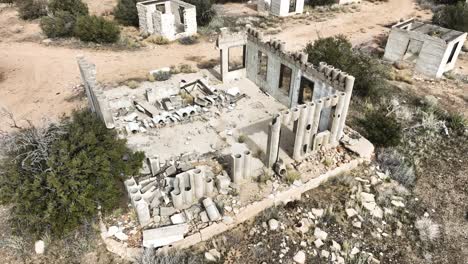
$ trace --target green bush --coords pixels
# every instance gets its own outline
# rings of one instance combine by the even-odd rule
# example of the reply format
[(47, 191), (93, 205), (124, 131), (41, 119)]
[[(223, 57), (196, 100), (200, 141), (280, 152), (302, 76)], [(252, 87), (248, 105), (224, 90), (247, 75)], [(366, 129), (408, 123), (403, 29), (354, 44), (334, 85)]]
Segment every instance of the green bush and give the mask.
[(74, 34), (78, 38), (83, 41), (89, 42), (104, 43), (112, 43), (116, 42), (119, 38), (120, 34), (120, 30), (117, 24), (113, 21), (109, 21), (101, 17), (96, 16), (81, 16), (77, 18)]
[(80, 0), (51, 0), (48, 6), (50, 11), (55, 14), (56, 12), (61, 11), (66, 11), (73, 15), (75, 17), (88, 15), (89, 13), (87, 5)]
[(99, 205), (105, 214), (117, 206), (123, 191), (121, 186), (124, 176), (137, 174), (142, 164), (144, 153), (131, 151), (126, 145), (126, 140), (118, 139), (116, 130), (108, 130), (101, 121), (92, 113), (85, 111), (73, 113), (72, 118), (64, 119), (57, 125), (52, 124), (45, 128), (30, 128), (21, 130), (3, 141), (2, 151), (3, 157), (0, 176), (0, 202), (12, 204), (11, 213), (12, 222), (18, 229), (31, 231), (38, 236), (48, 232), (57, 237), (63, 236), (91, 218), (95, 218)]
[(402, 128), (400, 124), (395, 117), (391, 116), (386, 116), (383, 112), (379, 110), (374, 110), (376, 111), (367, 112), (364, 118), (360, 120), (359, 119), (360, 123), (364, 129), (364, 136), (368, 139), (375, 145), (379, 147), (387, 147), (396, 146), (400, 143), (402, 136)]
[(128, 26), (133, 26), (138, 27), (139, 25), (139, 21), (137, 9), (136, 4), (140, 1), (134, 0), (119, 0), (116, 7), (114, 9), (114, 16), (117, 21), (123, 25)]
[(214, 1), (215, 0), (188, 0), (184, 2), (186, 2), (191, 4), (195, 6), (196, 8), (196, 14), (197, 24), (199, 27), (208, 25), (212, 19), (216, 16), (216, 13), (213, 7)]
[(459, 2), (455, 5), (448, 5), (439, 10), (435, 12), (432, 19), (433, 23), (440, 25), (440, 26), (464, 32), (468, 32), (468, 4), (463, 2)]
[(16, 2), (18, 7), (19, 17), (25, 20), (31, 20), (36, 19), (43, 16), (47, 14), (47, 1), (45, 0), (17, 0)]
[(378, 96), (383, 92), (386, 84), (387, 70), (377, 60), (371, 57), (353, 50), (352, 45), (344, 35), (340, 35), (332, 37), (321, 38), (314, 42), (307, 44), (305, 51), (308, 55), (309, 61), (316, 65), (323, 61), (355, 77), (354, 92), (356, 95), (363, 96)]
[(69, 37), (73, 35), (74, 26), (76, 21), (74, 16), (70, 13), (66, 11), (58, 11), (52, 16), (45, 16), (41, 18), (40, 26), (42, 30), (46, 35), (46, 36), (50, 38), (63, 37)]
[(193, 36), (186, 36), (188, 37), (183, 37), (179, 39), (179, 43), (183, 45), (191, 45), (195, 44), (199, 42), (197, 37)]

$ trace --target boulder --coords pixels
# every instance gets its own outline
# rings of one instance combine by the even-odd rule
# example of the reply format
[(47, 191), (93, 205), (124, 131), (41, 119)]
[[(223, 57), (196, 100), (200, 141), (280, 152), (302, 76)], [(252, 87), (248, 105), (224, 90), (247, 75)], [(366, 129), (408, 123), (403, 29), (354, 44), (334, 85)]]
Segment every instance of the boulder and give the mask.
[(279, 225), (279, 222), (275, 219), (270, 219), (268, 222), (269, 229), (273, 231), (278, 229)]

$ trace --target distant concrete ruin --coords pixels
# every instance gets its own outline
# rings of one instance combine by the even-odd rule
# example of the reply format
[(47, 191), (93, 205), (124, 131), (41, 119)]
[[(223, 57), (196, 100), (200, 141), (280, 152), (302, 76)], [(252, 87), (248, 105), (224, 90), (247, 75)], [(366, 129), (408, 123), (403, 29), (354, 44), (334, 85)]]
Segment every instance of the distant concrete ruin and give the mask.
[(148, 0), (150, 1), (138, 2), (137, 7), (139, 19), (139, 24), (140, 32), (162, 36), (170, 41), (184, 37), (195, 35), (197, 32), (196, 11), (196, 7), (190, 4), (176, 0)]
[(277, 16), (288, 16), (302, 13), (304, 8), (304, 0), (257, 0), (257, 8), (258, 12), (263, 13), (268, 13)]
[(404, 61), (415, 63), (415, 70), (429, 77), (440, 78), (444, 73), (453, 69), (461, 49), (468, 34), (434, 25), (422, 23), (412, 18), (396, 24), (392, 27), (385, 50), (384, 59), (394, 62), (403, 60)]

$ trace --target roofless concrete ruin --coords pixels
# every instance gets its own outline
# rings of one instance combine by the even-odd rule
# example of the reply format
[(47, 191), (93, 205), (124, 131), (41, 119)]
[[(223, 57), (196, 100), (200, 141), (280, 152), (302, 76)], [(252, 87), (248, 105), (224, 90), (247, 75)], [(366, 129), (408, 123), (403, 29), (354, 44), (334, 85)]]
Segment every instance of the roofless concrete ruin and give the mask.
[(407, 61), (415, 64), (415, 70), (430, 77), (439, 78), (446, 72), (454, 69), (460, 51), (467, 36), (466, 33), (416, 21), (412, 18), (398, 23), (392, 27), (385, 50), (384, 59), (391, 61)]
[[(204, 241), (245, 221), (271, 206), (300, 198), (301, 194), (316, 187), (323, 181), (353, 168), (372, 156), (373, 145), (345, 125), (355, 78), (327, 64), (313, 65), (307, 61), (307, 54), (285, 51), (283, 42), (273, 39), (266, 40), (261, 32), (249, 27), (246, 31), (233, 33), (223, 28), (216, 44), (221, 56), (219, 67), (190, 74), (178, 74), (163, 82), (143, 82), (133, 90), (125, 85), (105, 90), (96, 82), (96, 67), (82, 58), (77, 59), (91, 110), (97, 113), (109, 129), (116, 129), (119, 135), (127, 139), (130, 148), (145, 152), (147, 159), (140, 175), (129, 176), (125, 183), (131, 205), (135, 210), (139, 225), (143, 230), (143, 246), (149, 248), (170, 246), (182, 248)], [(327, 155), (334, 158), (333, 168), (324, 167), (319, 160)], [(269, 176), (268, 188), (260, 188), (256, 179), (263, 176)], [(297, 173), (300, 178), (288, 183), (285, 179), (290, 173)]]

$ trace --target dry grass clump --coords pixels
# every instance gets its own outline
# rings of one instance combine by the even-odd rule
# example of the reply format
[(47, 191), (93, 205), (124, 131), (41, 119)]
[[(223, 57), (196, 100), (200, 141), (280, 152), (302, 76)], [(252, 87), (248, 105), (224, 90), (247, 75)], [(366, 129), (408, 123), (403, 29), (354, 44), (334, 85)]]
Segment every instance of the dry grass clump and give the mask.
[(418, 228), (420, 239), (424, 242), (432, 242), (436, 240), (440, 236), (439, 225), (435, 223), (430, 219), (425, 217), (421, 218), (420, 218), (415, 222), (415, 226), (417, 230)]
[(158, 45), (166, 45), (170, 43), (170, 41), (164, 37), (162, 36), (152, 35), (145, 40), (153, 44)]
[(396, 150), (392, 148), (385, 148), (381, 149), (377, 155), (377, 160), (382, 170), (390, 172), (390, 177), (406, 187), (409, 187), (414, 185), (416, 177), (413, 167), (405, 158), (403, 155)]

